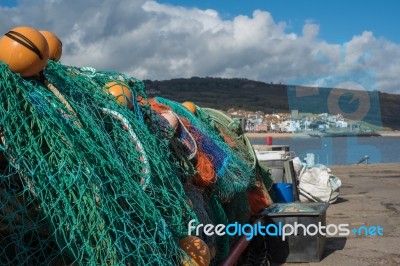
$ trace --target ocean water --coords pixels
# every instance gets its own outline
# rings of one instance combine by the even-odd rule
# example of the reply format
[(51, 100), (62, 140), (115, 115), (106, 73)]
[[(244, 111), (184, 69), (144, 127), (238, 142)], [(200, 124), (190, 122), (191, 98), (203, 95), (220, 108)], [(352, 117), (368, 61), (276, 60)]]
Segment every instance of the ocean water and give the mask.
[[(307, 157), (307, 153), (314, 153), (314, 162), (329, 166), (330, 165), (336, 165), (353, 164), (357, 163), (366, 156), (369, 156), (368, 163), (400, 163), (400, 137), (341, 137), (307, 138), (296, 137), (292, 138), (273, 138), (273, 145), (290, 145), (290, 150), (295, 152), (297, 156), (303, 159)], [(252, 144), (266, 144), (266, 138), (252, 138), (250, 140)]]

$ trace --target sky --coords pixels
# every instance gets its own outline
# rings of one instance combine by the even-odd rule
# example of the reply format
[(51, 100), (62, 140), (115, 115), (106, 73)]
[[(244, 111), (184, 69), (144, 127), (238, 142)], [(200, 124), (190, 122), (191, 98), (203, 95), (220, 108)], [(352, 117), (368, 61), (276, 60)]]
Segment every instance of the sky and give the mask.
[(54, 32), (63, 42), (62, 63), (79, 67), (88, 66), (101, 70), (118, 71), (140, 79), (164, 80), (173, 78), (208, 77), (241, 78), (267, 82), (379, 91), (400, 94), (400, 36), (397, 32), (400, 24), (395, 12), (400, 9), (400, 2), (393, 0), (348, 1), (340, 0), (331, 1), (309, 0), (249, 0), (245, 1), (205, 0), (201, 1), (181, 0), (102, 0), (0, 0), (0, 30), (3, 34), (17, 26), (27, 26)]

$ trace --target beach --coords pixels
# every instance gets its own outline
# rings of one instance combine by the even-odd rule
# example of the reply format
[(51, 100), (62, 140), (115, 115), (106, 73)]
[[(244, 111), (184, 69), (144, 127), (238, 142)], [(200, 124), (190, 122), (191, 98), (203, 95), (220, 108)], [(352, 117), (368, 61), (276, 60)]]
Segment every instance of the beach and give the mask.
[(326, 218), (326, 224), (340, 224), (345, 223), (350, 225), (350, 229), (364, 226), (369, 227), (374, 226), (383, 228), (383, 236), (378, 235), (374, 236), (370, 235), (366, 236), (364, 232), (359, 236), (351, 232), (349, 236), (345, 237), (341, 236), (327, 237), (326, 248), (322, 260), (318, 263), (287, 263), (282, 265), (299, 266), (311, 265), (316, 266), (357, 265), (400, 265), (400, 199), (399, 195), (400, 185), (400, 164), (369, 164), (367, 165), (358, 165), (336, 166), (331, 166), (332, 173), (340, 178), (342, 182), (339, 200), (335, 203), (330, 205), (327, 211)]
[(244, 134), (249, 138), (264, 138), (268, 137), (277, 138), (282, 138), (307, 137), (311, 137), (306, 133), (286, 133), (268, 132), (264, 133), (252, 132), (248, 132)]

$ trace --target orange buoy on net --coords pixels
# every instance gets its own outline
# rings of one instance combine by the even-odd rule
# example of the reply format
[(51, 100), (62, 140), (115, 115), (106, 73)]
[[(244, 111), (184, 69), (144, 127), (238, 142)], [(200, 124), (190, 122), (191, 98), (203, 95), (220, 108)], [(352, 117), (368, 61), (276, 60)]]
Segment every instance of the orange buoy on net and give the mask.
[(185, 102), (183, 102), (182, 105), (188, 109), (191, 113), (196, 114), (196, 106), (193, 102), (187, 101)]
[(49, 31), (39, 31), (45, 38), (48, 44), (49, 48), (49, 59), (54, 61), (56, 62), (60, 60), (62, 53), (62, 43), (60, 39), (53, 33)]
[(113, 81), (114, 82), (110, 82), (106, 83), (104, 87), (108, 90), (109, 93), (116, 97), (117, 102), (118, 102), (125, 105), (130, 109), (132, 109), (133, 103), (133, 97), (131, 92), (128, 86), (125, 84), (121, 82), (117, 82)]
[(201, 239), (195, 236), (187, 236), (179, 241), (179, 246), (189, 257), (189, 261), (183, 261), (182, 264), (183, 265), (208, 266), (210, 263), (210, 252), (208, 247), (206, 243)]
[(14, 28), (2, 36), (0, 40), (0, 60), (7, 64), (13, 72), (18, 73), (23, 77), (27, 77), (34, 76), (41, 72), (47, 63), (49, 56), (49, 48), (46, 39), (40, 32), (33, 28), (24, 26)]

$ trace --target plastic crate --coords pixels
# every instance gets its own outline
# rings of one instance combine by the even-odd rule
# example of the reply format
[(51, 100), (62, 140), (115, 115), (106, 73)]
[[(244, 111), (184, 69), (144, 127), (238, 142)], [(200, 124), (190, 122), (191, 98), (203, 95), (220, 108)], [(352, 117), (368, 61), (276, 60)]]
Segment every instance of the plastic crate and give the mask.
[[(282, 236), (272, 236), (267, 234), (267, 241), (269, 248), (269, 253), (274, 262), (316, 262), (320, 261), (325, 250), (326, 240), (326, 236), (318, 233), (314, 236), (308, 235), (304, 236), (304, 231), (300, 228), (297, 235), (286, 236), (285, 241), (282, 240)], [(326, 211), (329, 206), (329, 203), (303, 203), (298, 202), (294, 203), (275, 203), (264, 211), (266, 226), (269, 224), (275, 224), (275, 226), (279, 227), (279, 222), (281, 225), (290, 224), (294, 226), (296, 222), (303, 225), (307, 228), (308, 225), (313, 224), (317, 226), (320, 221), (322, 227), (326, 225)], [(298, 206), (313, 209), (313, 211), (301, 212), (269, 212), (275, 208), (287, 207), (288, 206)]]

